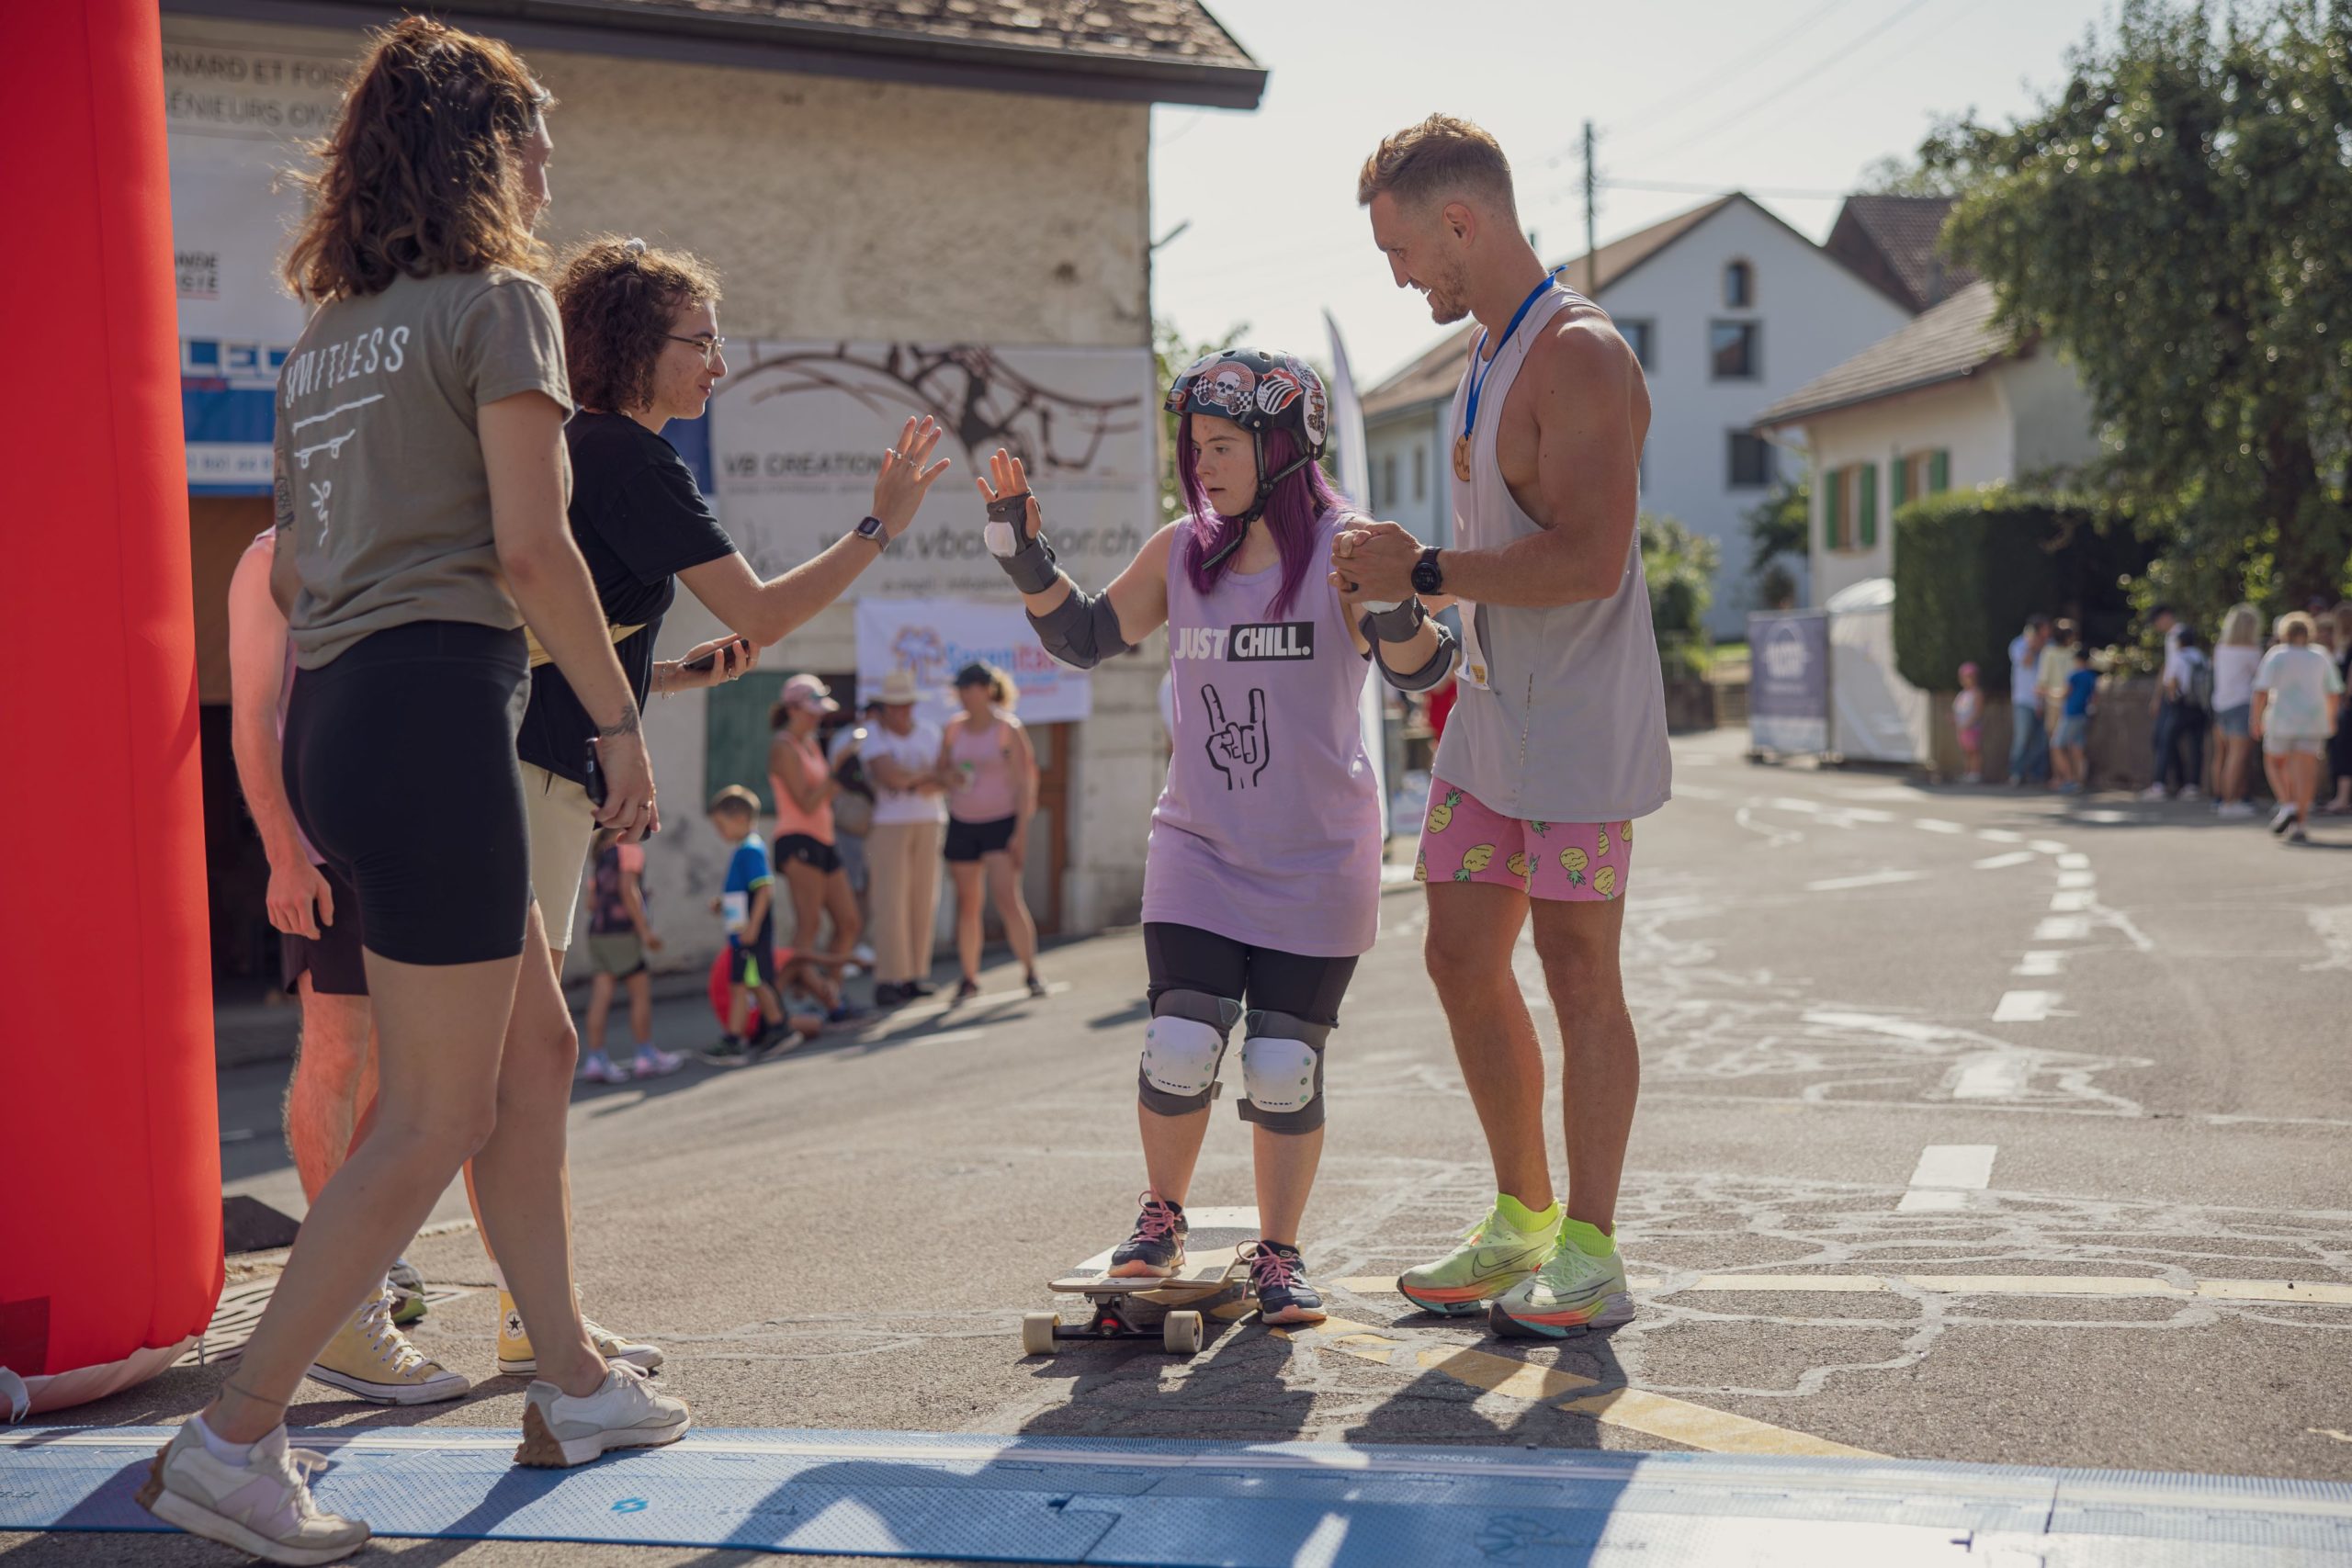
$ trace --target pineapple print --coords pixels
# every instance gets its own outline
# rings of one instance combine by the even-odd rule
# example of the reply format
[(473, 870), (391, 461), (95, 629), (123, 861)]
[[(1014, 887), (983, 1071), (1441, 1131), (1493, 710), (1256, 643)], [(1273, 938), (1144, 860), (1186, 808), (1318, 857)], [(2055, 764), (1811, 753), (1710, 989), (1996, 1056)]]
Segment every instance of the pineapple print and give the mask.
[(1425, 855), (1417, 854), (1414, 871), (1414, 880), (1425, 883), (1428, 879), (1426, 861)]
[(1633, 836), (1633, 822), (1629, 820), (1623, 824), (1620, 832), (1621, 840), (1629, 844)]
[(1442, 800), (1431, 806), (1428, 819), (1428, 830), (1432, 833), (1442, 833), (1450, 827), (1455, 807), (1459, 806), (1462, 796), (1458, 790), (1448, 790)]
[(1617, 876), (1615, 869), (1611, 867), (1601, 867), (1595, 871), (1592, 884), (1596, 892), (1604, 899), (1613, 899), (1616, 891)]
[(1507, 860), (1507, 867), (1512, 875), (1523, 880), (1527, 877), (1530, 868), (1530, 863), (1524, 852), (1514, 852)]
[(1464, 851), (1460, 869), (1453, 874), (1456, 881), (1468, 881), (1473, 874), (1486, 870), (1494, 858), (1496, 846), (1492, 844), (1480, 844)]
[(1589, 863), (1587, 853), (1579, 848), (1570, 847), (1560, 852), (1559, 863), (1567, 874), (1568, 881), (1572, 886), (1582, 886), (1586, 882), (1585, 872)]
[(1599, 858), (1607, 858), (1611, 851), (1611, 840), (1608, 825), (1602, 824), (1598, 827), (1598, 835), (1597, 854)]
[(1530, 823), (1532, 831), (1538, 836), (1545, 836), (1551, 824), (1547, 822), (1538, 820)]

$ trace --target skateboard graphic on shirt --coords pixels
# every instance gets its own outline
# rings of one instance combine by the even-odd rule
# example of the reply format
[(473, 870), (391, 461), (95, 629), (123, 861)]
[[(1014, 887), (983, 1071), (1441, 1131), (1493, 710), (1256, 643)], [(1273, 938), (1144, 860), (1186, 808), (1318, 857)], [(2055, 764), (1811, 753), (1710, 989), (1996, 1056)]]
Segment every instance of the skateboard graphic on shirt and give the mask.
[(1245, 724), (1234, 723), (1227, 718), (1219, 694), (1213, 684), (1204, 683), (1202, 689), (1209, 727), (1205, 747), (1210, 764), (1224, 775), (1228, 791), (1238, 784), (1254, 784), (1268, 764), (1270, 741), (1265, 712), (1265, 694), (1262, 688), (1253, 687), (1249, 692), (1249, 721)]

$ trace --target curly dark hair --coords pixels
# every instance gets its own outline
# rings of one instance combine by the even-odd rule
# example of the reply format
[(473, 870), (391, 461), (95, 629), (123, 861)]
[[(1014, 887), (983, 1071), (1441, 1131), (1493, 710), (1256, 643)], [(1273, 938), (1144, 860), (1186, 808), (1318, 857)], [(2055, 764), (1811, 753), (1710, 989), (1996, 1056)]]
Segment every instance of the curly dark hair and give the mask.
[(692, 254), (647, 247), (642, 241), (603, 234), (584, 242), (564, 257), (553, 288), (563, 327), (571, 387), (576, 405), (584, 410), (616, 412), (645, 407), (652, 400), (656, 360), (666, 347), (674, 317), (683, 307), (717, 303), (720, 298), (717, 274)]
[(504, 43), (412, 15), (379, 31), (357, 66), (334, 133), (311, 147), (322, 167), (301, 178), (311, 203), (284, 265), (284, 278), (298, 295), (320, 302), (379, 293), (399, 277), (481, 271), (501, 265), (536, 272), (547, 254), (531, 232), (534, 212), (523, 181), (522, 149), (553, 100)]

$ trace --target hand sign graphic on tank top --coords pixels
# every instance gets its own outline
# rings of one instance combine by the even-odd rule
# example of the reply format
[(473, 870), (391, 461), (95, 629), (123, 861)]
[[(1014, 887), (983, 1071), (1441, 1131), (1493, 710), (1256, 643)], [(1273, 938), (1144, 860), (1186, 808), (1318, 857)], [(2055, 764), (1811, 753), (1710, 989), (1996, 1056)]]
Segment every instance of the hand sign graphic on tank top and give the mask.
[(1265, 694), (1262, 688), (1251, 687), (1249, 695), (1249, 723), (1238, 724), (1228, 720), (1215, 685), (1204, 683), (1202, 689), (1209, 725), (1206, 750), (1212, 765), (1224, 774), (1228, 791), (1238, 783), (1254, 784), (1268, 762), (1269, 739), (1265, 717)]

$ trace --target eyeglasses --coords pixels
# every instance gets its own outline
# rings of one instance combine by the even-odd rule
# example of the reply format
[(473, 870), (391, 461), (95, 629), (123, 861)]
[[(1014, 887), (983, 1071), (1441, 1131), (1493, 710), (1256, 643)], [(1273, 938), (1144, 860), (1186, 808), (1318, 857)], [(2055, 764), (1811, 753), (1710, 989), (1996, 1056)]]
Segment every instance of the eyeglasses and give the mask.
[(674, 334), (666, 334), (670, 341), (684, 343), (696, 348), (707, 367), (720, 355), (727, 343), (725, 336), (714, 335), (686, 337)]

